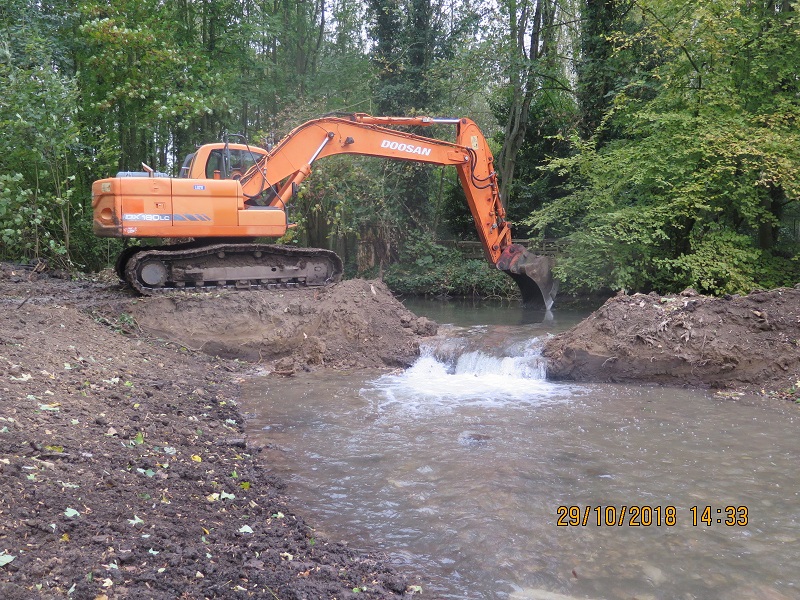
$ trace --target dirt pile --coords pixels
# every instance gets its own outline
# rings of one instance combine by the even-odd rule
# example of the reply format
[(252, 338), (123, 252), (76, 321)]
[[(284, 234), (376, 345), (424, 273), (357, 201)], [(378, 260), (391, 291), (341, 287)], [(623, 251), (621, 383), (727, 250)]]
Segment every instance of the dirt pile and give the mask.
[[(118, 283), (77, 282), (41, 276), (5, 265), (0, 268), (0, 598), (155, 598), (301, 598), (396, 597), (405, 594), (408, 583), (378, 560), (320, 538), (292, 509), (283, 486), (244, 438), (242, 417), (236, 406), (237, 382), (251, 366), (197, 352), (194, 347), (223, 351), (207, 331), (224, 331), (233, 356), (267, 353), (270, 326), (289, 339), (292, 322), (306, 327), (271, 358), (288, 361), (290, 367), (337, 364), (385, 363), (411, 356), (418, 341), (414, 332), (434, 327), (414, 318), (393, 299), (380, 306), (386, 288), (372, 282), (348, 283), (347, 293), (303, 291), (299, 296), (220, 294), (220, 298), (138, 299), (120, 290)], [(250, 333), (243, 355), (235, 353), (233, 329)], [(160, 340), (142, 333), (160, 320), (171, 322)], [(176, 342), (167, 339), (180, 330), (182, 321), (193, 334)], [(340, 334), (323, 335), (325, 326), (339, 327)], [(322, 319), (312, 308), (331, 309)]]
[(167, 297), (144, 298), (131, 306), (130, 313), (138, 326), (151, 335), (172, 340), (212, 355), (265, 363), (273, 370), (283, 373), (318, 367), (352, 368), (409, 366), (419, 354), (419, 338), (436, 334), (436, 324), (423, 317), (416, 317), (402, 306), (381, 281), (349, 280), (328, 288), (308, 288), (281, 291), (225, 292), (214, 294), (174, 294)]
[(544, 354), (548, 359), (548, 377), (583, 381), (656, 383), (668, 385), (726, 388), (755, 392), (765, 390), (792, 395), (800, 376), (800, 289), (777, 289), (752, 293), (746, 296), (704, 297), (689, 289), (679, 295), (662, 296), (654, 293), (615, 296), (572, 330), (554, 337), (546, 343)]

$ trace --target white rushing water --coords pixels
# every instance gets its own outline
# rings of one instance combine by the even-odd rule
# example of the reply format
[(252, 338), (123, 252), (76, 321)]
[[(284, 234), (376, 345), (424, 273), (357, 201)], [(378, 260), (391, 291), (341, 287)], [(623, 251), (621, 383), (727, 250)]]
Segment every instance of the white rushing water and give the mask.
[[(573, 599), (728, 600), (800, 598), (800, 576), (794, 567), (800, 560), (800, 471), (795, 467), (800, 450), (796, 407), (755, 398), (732, 401), (701, 391), (616, 385), (567, 385), (546, 381), (539, 347), (548, 329), (536, 323), (445, 329), (411, 368), (394, 374), (320, 373), (289, 379), (255, 379), (245, 386), (245, 409), (254, 414), (249, 434), (271, 444), (265, 456), (290, 483), (289, 490), (321, 533), (366, 549), (380, 549), (402, 570), (420, 575), (427, 598), (539, 600)], [(649, 514), (650, 523), (596, 524), (596, 519), (618, 516), (624, 507)], [(728, 506), (747, 510), (746, 524), (725, 525)], [(577, 523), (568, 515), (578, 510)]]
[(408, 408), (441, 404), (473, 404), (490, 405), (514, 401), (529, 404), (541, 404), (565, 399), (569, 394), (569, 388), (554, 385), (546, 380), (546, 361), (541, 357), (542, 338), (537, 337), (519, 341), (514, 340), (490, 353), (482, 349), (474, 349), (474, 339), (455, 336), (452, 329), (447, 337), (422, 347), (420, 357), (413, 366), (398, 374), (384, 375), (361, 390), (362, 395), (375, 399), (382, 408), (394, 402)]

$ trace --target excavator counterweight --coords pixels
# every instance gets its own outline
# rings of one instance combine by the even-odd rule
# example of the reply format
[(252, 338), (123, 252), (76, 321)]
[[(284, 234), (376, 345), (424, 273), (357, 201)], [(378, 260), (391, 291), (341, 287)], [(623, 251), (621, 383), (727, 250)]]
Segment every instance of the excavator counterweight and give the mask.
[[(298, 126), (269, 151), (244, 144), (211, 144), (202, 146), (186, 160), (177, 179), (147, 171), (142, 173), (121, 173), (116, 177), (96, 181), (93, 185), (94, 232), (101, 237), (193, 239), (189, 244), (127, 249), (117, 263), (117, 274), (142, 294), (177, 288), (231, 286), (240, 288), (331, 284), (341, 279), (342, 265), (338, 256), (328, 250), (291, 248), (255, 243), (255, 238), (283, 236), (290, 226), (286, 209), (316, 160), (338, 154), (354, 154), (456, 167), (487, 260), (516, 279), (526, 303), (549, 308), (556, 292), (547, 262), (512, 243), (511, 232), (499, 194), (492, 154), (485, 138), (475, 123), (467, 118), (379, 117), (358, 113), (350, 115), (321, 117)], [(444, 124), (456, 125), (455, 143), (400, 131), (395, 126), (426, 127)]]

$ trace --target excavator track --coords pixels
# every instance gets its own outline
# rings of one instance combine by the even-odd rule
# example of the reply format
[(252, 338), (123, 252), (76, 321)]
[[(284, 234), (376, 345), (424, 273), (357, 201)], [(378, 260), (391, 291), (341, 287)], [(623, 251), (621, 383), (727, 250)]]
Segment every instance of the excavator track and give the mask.
[(329, 285), (340, 281), (343, 268), (341, 259), (330, 250), (252, 243), (224, 243), (201, 245), (195, 243), (174, 246), (146, 247), (126, 251), (124, 263), (117, 264), (117, 271), (131, 287), (145, 296), (181, 289), (204, 290), (225, 288), (246, 289), (271, 289)]

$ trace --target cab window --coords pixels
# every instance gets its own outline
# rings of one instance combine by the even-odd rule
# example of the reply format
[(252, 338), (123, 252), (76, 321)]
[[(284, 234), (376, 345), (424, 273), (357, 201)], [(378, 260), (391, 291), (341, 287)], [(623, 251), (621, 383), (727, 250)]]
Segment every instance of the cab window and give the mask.
[(229, 149), (230, 161), (227, 174), (225, 173), (224, 162), (225, 151), (222, 149), (211, 151), (206, 167), (206, 177), (210, 179), (227, 177), (228, 178), (237, 179), (244, 175), (253, 164), (265, 154), (261, 152), (233, 149)]

